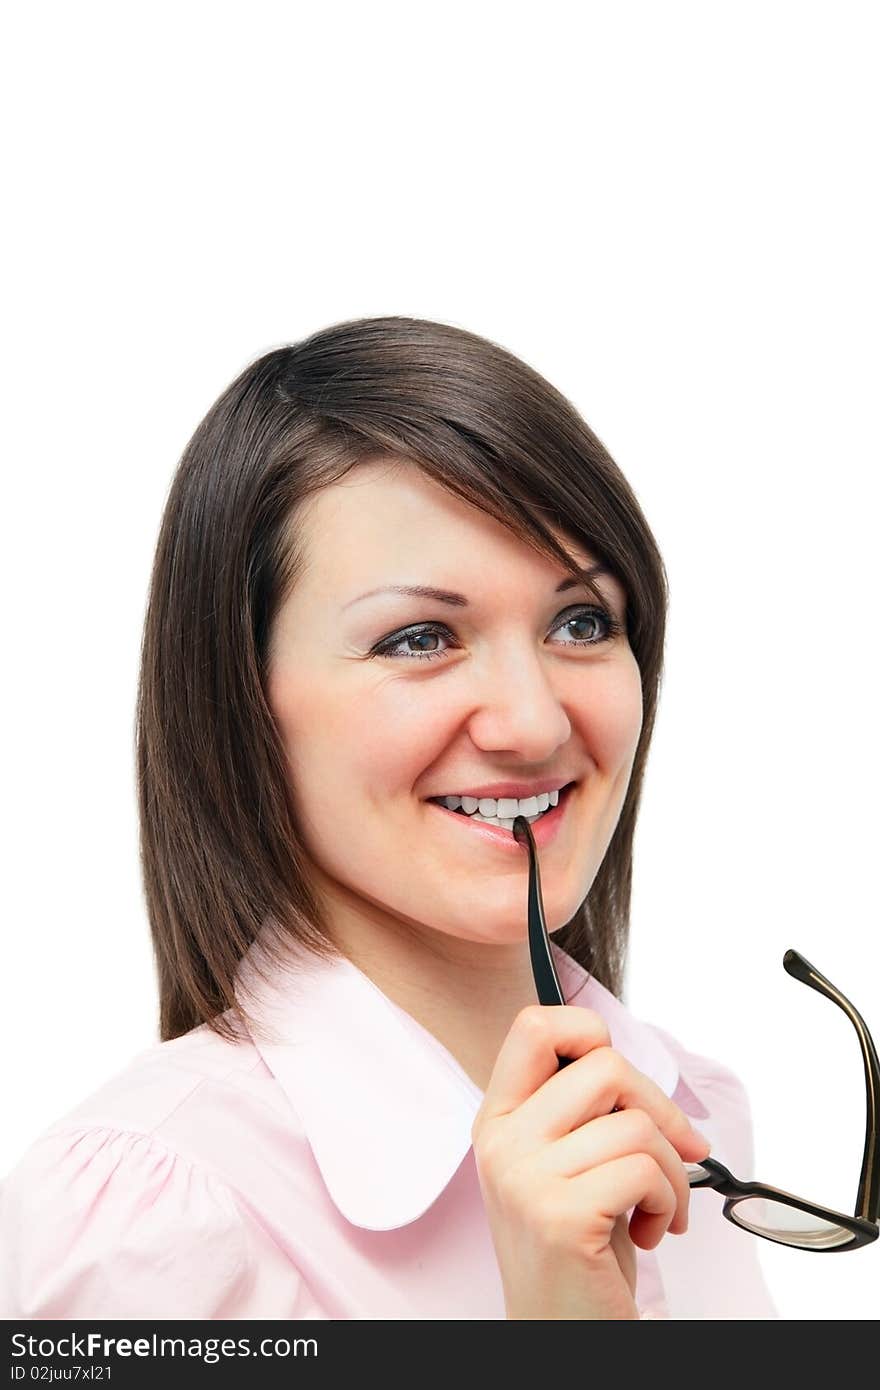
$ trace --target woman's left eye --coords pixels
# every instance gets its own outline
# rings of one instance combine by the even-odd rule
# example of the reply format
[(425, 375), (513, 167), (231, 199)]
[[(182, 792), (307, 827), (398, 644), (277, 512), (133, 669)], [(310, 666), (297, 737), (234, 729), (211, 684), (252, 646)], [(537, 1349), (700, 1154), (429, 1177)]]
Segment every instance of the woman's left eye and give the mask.
[[(598, 621), (604, 630), (603, 634), (597, 638), (574, 637), (573, 641), (561, 644), (575, 646), (598, 646), (623, 632), (622, 624), (607, 610), (591, 606), (581, 606), (575, 610), (565, 610), (573, 615), (558, 621), (552, 632), (561, 626), (566, 627)], [(397, 649), (407, 642), (417, 642), (437, 636), (456, 640), (444, 624), (432, 623), (391, 635), (375, 646), (370, 655), (378, 655), (396, 659), (398, 655)], [(443, 650), (424, 650), (418, 651), (405, 651), (399, 654), (408, 659), (424, 660), (444, 655)]]

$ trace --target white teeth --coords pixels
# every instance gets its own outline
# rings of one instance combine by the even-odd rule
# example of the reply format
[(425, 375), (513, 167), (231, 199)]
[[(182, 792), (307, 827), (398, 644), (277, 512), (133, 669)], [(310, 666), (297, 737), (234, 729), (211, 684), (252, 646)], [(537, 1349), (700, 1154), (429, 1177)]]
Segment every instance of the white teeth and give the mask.
[(560, 789), (525, 798), (492, 798), (450, 794), (437, 799), (451, 811), (461, 811), (470, 816), (475, 815), (486, 821), (499, 821), (512, 827), (513, 821), (519, 814), (530, 820), (558, 805)]
[(495, 814), (502, 819), (512, 819), (519, 815), (527, 816), (538, 814), (538, 801), (536, 796), (524, 799), (508, 798), (498, 798)]
[[(500, 826), (512, 832), (515, 817), (508, 818), (504, 817), (486, 817), (475, 811), (469, 817), (470, 820), (486, 824)], [(526, 818), (530, 824), (538, 819), (540, 815), (536, 814), (527, 816)]]

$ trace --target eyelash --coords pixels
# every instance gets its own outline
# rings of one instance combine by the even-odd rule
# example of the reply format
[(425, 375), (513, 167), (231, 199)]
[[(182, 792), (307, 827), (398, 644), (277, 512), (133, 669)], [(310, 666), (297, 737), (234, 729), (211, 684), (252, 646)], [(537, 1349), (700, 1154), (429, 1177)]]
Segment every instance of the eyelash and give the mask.
[[(597, 640), (576, 639), (572, 642), (562, 645), (595, 647), (623, 633), (623, 624), (605, 609), (587, 605), (579, 605), (574, 610), (563, 610), (573, 614), (562, 623), (557, 623), (557, 627), (576, 621), (579, 615), (601, 618), (606, 630), (606, 636)], [(384, 639), (370, 652), (370, 656), (382, 656), (392, 659), (400, 659), (393, 656), (393, 649), (410, 638), (423, 635), (433, 634), (452, 637), (447, 625), (439, 623), (430, 623), (394, 634)], [(405, 655), (403, 659), (425, 660), (444, 655), (444, 652), (412, 652)]]

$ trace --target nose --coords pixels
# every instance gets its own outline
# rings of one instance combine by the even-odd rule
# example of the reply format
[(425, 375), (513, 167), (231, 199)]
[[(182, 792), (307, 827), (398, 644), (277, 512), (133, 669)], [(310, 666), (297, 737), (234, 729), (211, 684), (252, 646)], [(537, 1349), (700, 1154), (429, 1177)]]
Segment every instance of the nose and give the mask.
[(535, 652), (519, 646), (481, 664), (473, 679), (477, 682), (475, 709), (468, 726), (471, 739), (478, 748), (487, 751), (503, 751), (515, 754), (524, 762), (539, 764), (550, 760), (556, 752), (571, 737), (571, 723), (553, 686), (550, 672)]

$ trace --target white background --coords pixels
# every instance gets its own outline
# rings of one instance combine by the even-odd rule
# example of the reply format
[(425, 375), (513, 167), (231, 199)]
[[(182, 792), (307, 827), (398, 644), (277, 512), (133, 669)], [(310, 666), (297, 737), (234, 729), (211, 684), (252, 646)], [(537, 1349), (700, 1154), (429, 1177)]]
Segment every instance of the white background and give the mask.
[[(156, 1038), (156, 996), (137, 858), (132, 729), (140, 634), (155, 536), (172, 472), (191, 431), (229, 380), (260, 353), (345, 318), (394, 313), (441, 319), (493, 338), (529, 361), (572, 399), (630, 479), (665, 555), (672, 593), (665, 681), (636, 847), (628, 1006), (738, 1071), (752, 1097), (758, 1180), (852, 1211), (864, 1140), (865, 1084), (855, 1030), (836, 1006), (785, 974), (781, 955), (794, 945), (852, 999), (880, 1040), (877, 679), (878, 87), (877, 7), (869, 3), (708, 3), (345, 5), (176, 3), (146, 6), (33, 4), (8, 15), (3, 97), (5, 138), (3, 584), (4, 959), (2, 1172), (40, 1130)], [(880, 1310), (880, 1243), (835, 1259), (759, 1243), (761, 1260), (784, 1318), (869, 1319)]]

